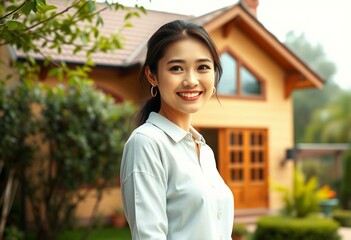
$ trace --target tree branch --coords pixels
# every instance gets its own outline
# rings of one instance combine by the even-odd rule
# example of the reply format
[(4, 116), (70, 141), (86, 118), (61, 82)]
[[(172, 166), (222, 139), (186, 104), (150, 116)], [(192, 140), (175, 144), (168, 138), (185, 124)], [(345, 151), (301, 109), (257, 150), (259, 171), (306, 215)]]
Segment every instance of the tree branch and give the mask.
[(60, 12), (58, 12), (50, 17), (35, 24), (24, 29), (24, 31), (27, 31), (36, 27), (53, 19), (60, 15), (61, 15), (77, 5), (82, 1), (80, 0), (78, 0), (78, 1), (74, 3), (70, 6), (69, 6), (65, 9)]
[(21, 8), (28, 2), (29, 2), (29, 0), (25, 0), (22, 4), (12, 11), (8, 13), (3, 16), (0, 17), (0, 20), (4, 19), (9, 16), (13, 14), (19, 10)]

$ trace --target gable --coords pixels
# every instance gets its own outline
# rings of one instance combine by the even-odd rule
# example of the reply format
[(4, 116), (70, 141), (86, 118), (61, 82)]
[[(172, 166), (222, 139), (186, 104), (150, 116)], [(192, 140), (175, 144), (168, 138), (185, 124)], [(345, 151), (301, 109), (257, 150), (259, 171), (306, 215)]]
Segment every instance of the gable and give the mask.
[[(284, 74), (283, 78), (285, 85), (284, 93), (286, 97), (290, 96), (291, 92), (296, 89), (307, 88), (321, 88), (324, 82), (321, 78), (273, 35), (253, 16), (240, 3), (220, 10), (220, 14), (213, 14), (213, 17), (208, 16), (200, 17), (197, 23), (202, 23), (205, 29), (212, 35), (218, 35), (218, 31), (221, 37), (217, 37), (217, 41), (218, 45), (221, 45), (221, 39), (226, 39), (234, 31), (240, 31), (268, 56), (283, 70)], [(254, 61), (255, 57), (249, 56), (249, 61)]]

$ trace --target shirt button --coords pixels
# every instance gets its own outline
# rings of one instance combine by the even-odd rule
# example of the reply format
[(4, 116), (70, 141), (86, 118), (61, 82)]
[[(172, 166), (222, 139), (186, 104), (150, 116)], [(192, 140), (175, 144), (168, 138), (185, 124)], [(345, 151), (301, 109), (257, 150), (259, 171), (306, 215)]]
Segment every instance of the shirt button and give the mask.
[(222, 216), (221, 211), (218, 211), (218, 212), (217, 216), (220, 221), (221, 218), (221, 214)]

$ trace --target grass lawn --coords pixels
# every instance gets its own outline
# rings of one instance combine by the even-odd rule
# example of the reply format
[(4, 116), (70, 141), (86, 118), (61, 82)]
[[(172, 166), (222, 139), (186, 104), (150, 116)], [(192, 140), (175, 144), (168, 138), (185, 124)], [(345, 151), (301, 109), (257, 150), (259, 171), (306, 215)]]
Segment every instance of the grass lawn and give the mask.
[[(121, 229), (114, 228), (110, 227), (104, 227), (102, 228), (92, 229), (88, 238), (86, 239), (91, 240), (132, 240), (131, 236), (130, 231), (128, 227)], [(86, 229), (77, 229), (73, 230), (67, 230), (60, 234), (58, 239), (61, 240), (79, 240), (84, 233)], [(28, 239), (33, 240), (35, 239), (35, 236), (31, 233)]]
[[(88, 238), (88, 240), (132, 240), (131, 236), (130, 231), (128, 227), (121, 229), (119, 229), (111, 227), (105, 227), (101, 228), (93, 229), (92, 230)], [(74, 230), (67, 230), (60, 234), (58, 239), (61, 240), (80, 240), (81, 237), (84, 233), (85, 229), (76, 229)], [(247, 235), (245, 239), (249, 240), (253, 239), (253, 234), (251, 233)], [(31, 233), (28, 239), (30, 240), (34, 240), (35, 238), (34, 234), (33, 233)]]

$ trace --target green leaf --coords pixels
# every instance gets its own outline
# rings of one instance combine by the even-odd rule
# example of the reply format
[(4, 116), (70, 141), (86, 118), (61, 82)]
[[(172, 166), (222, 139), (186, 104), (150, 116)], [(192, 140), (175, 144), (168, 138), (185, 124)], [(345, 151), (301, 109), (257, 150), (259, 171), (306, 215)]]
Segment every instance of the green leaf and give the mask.
[(13, 5), (9, 5), (11, 6), (6, 7), (6, 12), (11, 12), (16, 10), (17, 8), (17, 6)]
[(44, 3), (42, 2), (44, 1), (38, 0), (36, 2), (36, 6), (35, 6), (37, 11), (42, 12), (43, 12), (44, 8), (46, 4)]
[(95, 1), (88, 1), (88, 4), (87, 5), (90, 13), (94, 12), (96, 9)]
[(142, 6), (138, 6), (136, 3), (136, 8), (138, 8), (142, 13), (147, 14), (147, 10)]
[(50, 11), (58, 9), (57, 8), (57, 7), (53, 5), (47, 5), (43, 7), (43, 11), (46, 12)]
[(24, 25), (20, 22), (18, 21), (10, 20), (9, 22), (8, 20), (6, 24), (9, 30), (17, 30), (24, 29)]
[(53, 77), (57, 75), (58, 69), (59, 68), (51, 68), (48, 72), (48, 76), (51, 77)]
[(140, 14), (137, 12), (133, 12), (133, 15), (140, 18)]
[(131, 18), (132, 17), (132, 13), (130, 12), (129, 12), (125, 15), (124, 19), (125, 21)]
[(103, 19), (100, 15), (98, 15), (96, 21), (96, 26), (97, 28), (100, 24), (102, 26), (104, 24)]
[(35, 3), (33, 1), (29, 1), (31, 2), (27, 2), (21, 9), (21, 11), (24, 15), (28, 16), (29, 15), (31, 11), (35, 9)]
[(83, 44), (87, 44), (89, 40), (89, 35), (85, 32), (81, 32), (79, 35), (80, 38)]
[(73, 52), (73, 54), (75, 54), (81, 51), (82, 50), (82, 46), (76, 46)]
[(124, 26), (125, 28), (129, 28), (133, 27), (133, 24), (130, 22), (125, 22)]

